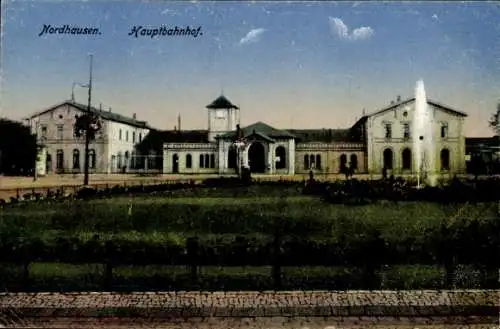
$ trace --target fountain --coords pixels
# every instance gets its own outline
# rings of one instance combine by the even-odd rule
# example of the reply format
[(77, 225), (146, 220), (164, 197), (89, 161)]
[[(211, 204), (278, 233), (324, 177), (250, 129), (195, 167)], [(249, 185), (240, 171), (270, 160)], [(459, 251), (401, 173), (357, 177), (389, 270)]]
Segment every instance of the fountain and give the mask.
[(415, 159), (415, 166), (417, 178), (417, 188), (421, 188), (422, 185), (435, 186), (437, 182), (437, 177), (435, 171), (435, 146), (434, 137), (435, 133), (433, 128), (434, 124), (433, 116), (428, 107), (424, 84), (423, 80), (419, 80), (416, 85), (415, 96), (415, 109), (413, 119), (413, 140)]

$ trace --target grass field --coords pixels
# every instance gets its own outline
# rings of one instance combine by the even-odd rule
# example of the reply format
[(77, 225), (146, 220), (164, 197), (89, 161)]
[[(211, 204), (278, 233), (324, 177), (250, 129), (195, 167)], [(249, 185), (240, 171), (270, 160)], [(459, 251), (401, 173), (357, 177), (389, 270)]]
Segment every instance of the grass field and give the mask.
[[(39, 238), (50, 245), (60, 237), (74, 237), (81, 241), (91, 240), (96, 234), (105, 240), (145, 241), (159, 243), (168, 242), (183, 245), (188, 236), (196, 235), (200, 237), (245, 235), (250, 237), (269, 236), (273, 231), (273, 221), (277, 219), (287, 223), (288, 233), (299, 235), (312, 235), (319, 240), (331, 240), (343, 235), (353, 236), (375, 228), (379, 230), (386, 241), (397, 243), (409, 237), (416, 240), (425, 239), (428, 230), (437, 230), (444, 222), (448, 225), (456, 220), (481, 221), (497, 217), (497, 203), (444, 205), (420, 202), (381, 202), (359, 206), (334, 205), (323, 202), (316, 197), (304, 196), (297, 187), (257, 186), (238, 189), (192, 189), (144, 196), (124, 197), (115, 197), (111, 199), (75, 200), (62, 202), (26, 204), (0, 210), (0, 233), (6, 236), (24, 235)], [(30, 265), (30, 277), (38, 288), (64, 286), (83, 290), (95, 288), (100, 284), (97, 278), (103, 272), (102, 265), (87, 264), (83, 265), (35, 262)], [(159, 285), (166, 289), (172, 289), (189, 281), (189, 270), (184, 266), (116, 266), (113, 272), (116, 279), (116, 285), (152, 287)], [(207, 289), (225, 289), (224, 280), (231, 280), (233, 289), (272, 289), (271, 267), (201, 267), (201, 284)], [(311, 287), (323, 288), (346, 287), (359, 281), (359, 271), (355, 268), (326, 267), (292, 268), (284, 267), (283, 271), (285, 286), (296, 289)], [(436, 289), (442, 287), (444, 269), (437, 265), (422, 265), (388, 266), (384, 271), (384, 289)], [(476, 275), (474, 269), (463, 270), (462, 287), (478, 288), (479, 283), (471, 279)], [(19, 277), (20, 268), (8, 271), (11, 278)], [(261, 277), (253, 282), (251, 277)]]

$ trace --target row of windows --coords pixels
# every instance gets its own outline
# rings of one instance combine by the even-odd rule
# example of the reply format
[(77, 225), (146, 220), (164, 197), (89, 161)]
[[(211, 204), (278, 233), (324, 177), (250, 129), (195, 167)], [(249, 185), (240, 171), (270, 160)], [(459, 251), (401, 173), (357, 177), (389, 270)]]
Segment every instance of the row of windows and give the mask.
[[(356, 154), (351, 154), (349, 163), (346, 154), (341, 154), (340, 159), (339, 171), (344, 172), (348, 167), (354, 170), (358, 170), (358, 160)], [(312, 155), (314, 154), (305, 154), (304, 157), (304, 169), (317, 169), (321, 170), (322, 166), (321, 159), (321, 154)]]
[[(56, 133), (57, 131), (56, 138), (59, 139), (63, 139), (64, 137), (64, 125), (60, 124), (56, 125)], [(48, 130), (47, 126), (43, 125), (42, 127), (41, 125), (41, 136), (43, 137), (47, 137), (48, 131)], [(136, 133), (134, 130), (132, 133), (132, 143), (136, 143)], [(125, 131), (125, 141), (129, 142), (129, 131)], [(142, 133), (138, 133), (138, 143), (142, 142)], [(122, 129), (120, 129), (119, 132), (119, 140), (122, 140)], [(73, 136), (76, 136), (76, 132), (77, 131), (73, 130)]]
[[(136, 141), (136, 133), (134, 130), (132, 133), (132, 143), (135, 143)], [(129, 131), (125, 131), (125, 141), (128, 142), (129, 140)], [(122, 128), (121, 130), (120, 128), (118, 139), (121, 140), (122, 140), (123, 136)], [(139, 143), (142, 142), (142, 133), (139, 133), (138, 136), (138, 141)]]
[[(56, 168), (59, 169), (64, 169), (64, 152), (61, 148), (56, 151)], [(72, 161), (72, 168), (75, 169), (79, 169), (81, 168), (80, 159), (80, 152), (78, 149), (74, 149), (72, 153), (73, 156)], [(89, 149), (89, 168), (91, 169), (95, 169), (96, 165), (96, 153), (94, 149)], [(47, 154), (47, 160), (46, 158), (47, 163), (51, 163), (52, 159), (50, 154)]]
[[(200, 154), (199, 157), (199, 168), (215, 168), (215, 155), (213, 154)], [(186, 157), (186, 168), (191, 169), (193, 165), (192, 156), (191, 154), (187, 154)], [(174, 154), (174, 162), (177, 162), (178, 158), (178, 154)]]
[[(411, 133), (410, 124), (408, 123), (404, 123), (403, 126), (403, 136), (406, 140), (407, 139), (411, 138)], [(390, 140), (393, 136), (392, 131), (392, 124), (390, 123), (386, 123), (385, 126), (385, 138)], [(448, 124), (446, 123), (442, 123), (441, 126), (440, 130), (440, 134), (441, 138), (447, 138), (448, 136)]]
[(311, 155), (306, 154), (305, 156), (304, 154), (304, 169), (316, 169), (321, 170), (322, 166), (321, 165), (321, 155), (319, 154), (315, 154), (317, 155), (309, 154)]
[[(412, 170), (412, 152), (409, 148), (405, 148), (401, 153), (402, 165), (402, 170)], [(441, 170), (450, 170), (450, 151), (447, 149), (442, 149), (440, 152), (440, 166)], [(392, 149), (386, 148), (383, 152), (383, 162), (384, 168), (389, 169), (393, 169), (393, 165), (394, 155)]]

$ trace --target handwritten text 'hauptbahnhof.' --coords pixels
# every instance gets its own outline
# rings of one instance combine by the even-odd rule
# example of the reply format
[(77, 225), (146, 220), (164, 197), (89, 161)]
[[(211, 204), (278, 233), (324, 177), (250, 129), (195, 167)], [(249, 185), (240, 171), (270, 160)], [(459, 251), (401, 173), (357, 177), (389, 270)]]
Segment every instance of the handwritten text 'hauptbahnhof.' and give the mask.
[[(171, 27), (162, 26), (156, 27), (149, 27), (137, 25), (130, 28), (128, 35), (136, 38), (141, 37), (151, 38), (160, 37), (170, 37), (179, 36), (192, 37), (196, 38), (202, 35), (201, 26), (195, 27), (185, 26), (187, 27), (181, 27), (177, 26)], [(38, 36), (47, 35), (79, 35), (96, 36), (102, 34), (99, 28), (93, 27), (84, 27), (65, 24), (66, 25), (55, 26), (48, 24), (44, 24), (38, 35)]]

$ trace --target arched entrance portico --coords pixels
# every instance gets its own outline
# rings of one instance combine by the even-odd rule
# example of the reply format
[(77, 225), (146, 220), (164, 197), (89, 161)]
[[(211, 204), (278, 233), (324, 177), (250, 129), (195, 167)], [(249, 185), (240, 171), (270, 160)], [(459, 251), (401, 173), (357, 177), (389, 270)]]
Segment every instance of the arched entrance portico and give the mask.
[(249, 146), (248, 153), (248, 159), (250, 171), (254, 173), (264, 173), (266, 169), (266, 158), (265, 154), (266, 150), (263, 144), (259, 142), (254, 142)]

